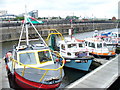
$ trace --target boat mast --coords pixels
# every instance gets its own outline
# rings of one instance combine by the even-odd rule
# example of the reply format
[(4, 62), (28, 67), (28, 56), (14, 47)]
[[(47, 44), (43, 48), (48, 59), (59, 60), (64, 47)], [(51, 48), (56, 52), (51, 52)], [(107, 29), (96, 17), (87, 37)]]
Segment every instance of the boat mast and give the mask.
[(28, 31), (28, 25), (27, 24), (28, 22), (27, 17), (28, 19), (27, 14), (27, 8), (25, 4), (25, 13), (24, 17), (25, 21), (25, 25), (26, 37), (26, 42), (27, 46), (29, 46), (29, 42)]
[[(30, 42), (29, 38), (28, 25), (28, 23), (30, 23), (40, 38), (46, 47), (48, 47), (48, 46), (44, 40), (39, 33), (29, 18), (31, 17), (29, 16), (28, 16), (26, 8), (26, 4), (25, 7), (25, 11), (24, 20), (23, 24), (22, 29), (19, 40), (17, 51), (19, 50), (20, 44), (22, 40), (21, 41), (23, 34), (24, 29), (25, 31), (25, 33), (26, 37), (25, 35), (26, 39), (25, 42), (26, 40), (26, 44), (29, 48), (29, 40)], [(38, 19), (37, 21), (39, 22)]]
[(29, 46), (29, 42), (28, 31), (28, 27), (27, 23), (28, 23), (27, 19), (27, 15), (25, 15), (25, 25), (26, 37), (26, 42), (27, 46)]
[(21, 32), (18, 44), (17, 52), (19, 50), (20, 44), (22, 40), (21, 41), (22, 38), (24, 29), (25, 29), (26, 35), (26, 42), (27, 46), (29, 46), (29, 42), (28, 31), (28, 27), (27, 22), (28, 24), (27, 17), (28, 19), (27, 14), (26, 6), (25, 4), (25, 9), (24, 22), (23, 23)]

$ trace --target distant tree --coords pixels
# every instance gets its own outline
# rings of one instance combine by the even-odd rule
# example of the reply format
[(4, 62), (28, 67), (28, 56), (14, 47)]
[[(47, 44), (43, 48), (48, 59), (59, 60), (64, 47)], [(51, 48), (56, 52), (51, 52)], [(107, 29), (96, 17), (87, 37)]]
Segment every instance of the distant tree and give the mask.
[(69, 16), (65, 16), (67, 17), (64, 19), (68, 20), (73, 19)]
[(24, 20), (24, 17), (16, 17), (16, 20)]
[(66, 16), (66, 20), (72, 20), (70, 19), (75, 20), (80, 18), (76, 16)]
[(112, 17), (112, 20), (117, 20), (116, 17)]
[(38, 19), (44, 19), (42, 17), (38, 17)]
[(58, 17), (52, 17), (52, 19), (58, 19)]

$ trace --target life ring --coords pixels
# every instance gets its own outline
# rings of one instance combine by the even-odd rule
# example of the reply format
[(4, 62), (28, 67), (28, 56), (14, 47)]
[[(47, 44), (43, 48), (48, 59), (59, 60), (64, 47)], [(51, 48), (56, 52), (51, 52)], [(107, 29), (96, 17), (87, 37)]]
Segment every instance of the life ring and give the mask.
[(23, 50), (27, 48), (27, 46), (26, 45), (22, 45), (20, 46), (15, 48), (18, 49)]

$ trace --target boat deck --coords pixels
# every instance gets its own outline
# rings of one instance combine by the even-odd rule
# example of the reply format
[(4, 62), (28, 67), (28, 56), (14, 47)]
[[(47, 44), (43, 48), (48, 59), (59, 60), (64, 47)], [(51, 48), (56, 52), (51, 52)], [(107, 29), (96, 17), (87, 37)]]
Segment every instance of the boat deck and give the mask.
[[(23, 78), (24, 76), (24, 78), (29, 80), (32, 81), (36, 82), (40, 82), (40, 80), (43, 75), (43, 74), (47, 71), (38, 69), (30, 68), (26, 68), (25, 71)], [(42, 81), (42, 83), (47, 83), (44, 81), (52, 78), (57, 78), (55, 79), (60, 78), (60, 69), (55, 71), (53, 70), (49, 70), (45, 76)], [(56, 63), (57, 64), (47, 65), (43, 67), (39, 67), (41, 68), (52, 69), (58, 69), (55, 67), (58, 67), (59, 69), (60, 65)], [(20, 68), (15, 70), (18, 74), (22, 76), (22, 74), (23, 68)], [(49, 82), (49, 84), (52, 84), (52, 82)], [(62, 76), (65, 74), (63, 73), (62, 72), (63, 75)]]

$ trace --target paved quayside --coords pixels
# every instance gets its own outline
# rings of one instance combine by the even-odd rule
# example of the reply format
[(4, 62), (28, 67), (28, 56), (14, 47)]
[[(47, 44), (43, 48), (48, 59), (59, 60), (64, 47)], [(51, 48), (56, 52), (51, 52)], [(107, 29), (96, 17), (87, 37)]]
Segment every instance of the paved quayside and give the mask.
[(110, 87), (111, 84), (117, 79), (119, 75), (118, 74), (118, 59), (120, 56), (119, 54), (118, 56), (117, 56), (104, 64), (94, 70), (86, 75), (80, 79), (74, 82), (68, 86), (67, 85), (66, 89), (77, 88), (106, 88)]
[(1, 66), (0, 71), (0, 75), (2, 75), (2, 77), (0, 79), (0, 89), (5, 88), (10, 88), (9, 82), (6, 69), (4, 60), (1, 60), (0, 63), (0, 68)]

